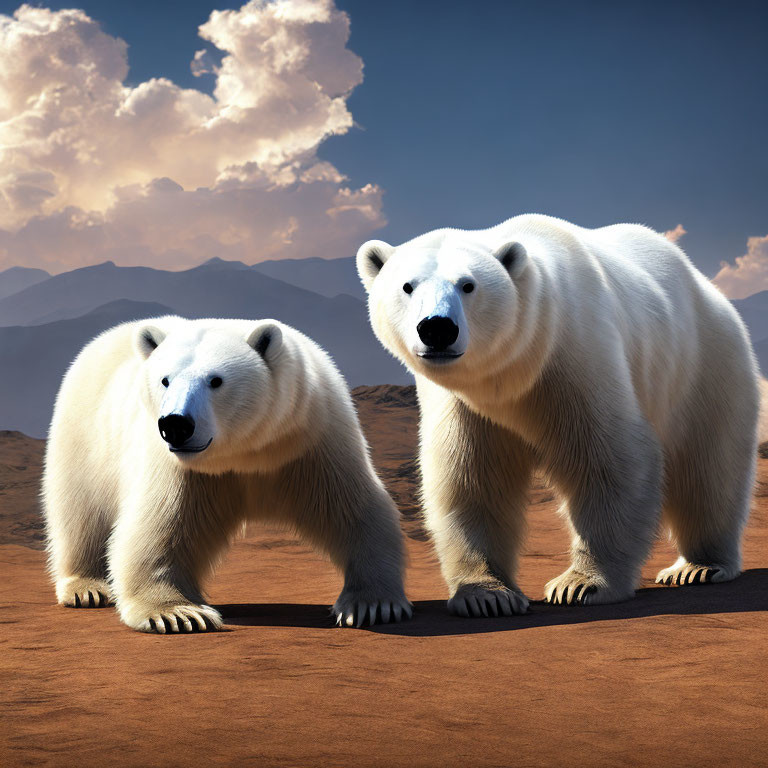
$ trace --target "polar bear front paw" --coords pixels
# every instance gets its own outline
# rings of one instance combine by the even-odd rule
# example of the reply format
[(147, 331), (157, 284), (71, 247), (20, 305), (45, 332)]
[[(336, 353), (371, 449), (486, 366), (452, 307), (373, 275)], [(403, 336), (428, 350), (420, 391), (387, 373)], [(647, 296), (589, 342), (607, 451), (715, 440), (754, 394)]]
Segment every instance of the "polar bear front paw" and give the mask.
[(569, 568), (564, 573), (547, 583), (545, 587), (545, 601), (552, 604), (569, 605), (575, 604), (590, 605), (620, 602), (631, 598), (634, 594), (634, 589), (628, 588), (624, 590), (613, 588), (604, 579), (597, 575), (584, 573), (573, 568)]
[(161, 607), (151, 612), (143, 619), (139, 621), (132, 627), (142, 632), (163, 634), (203, 632), (220, 629), (224, 622), (219, 612), (207, 605), (186, 604)]
[(384, 624), (413, 618), (413, 605), (403, 596), (393, 598), (389, 597), (375, 598), (358, 593), (344, 590), (341, 594), (331, 610), (338, 626), (359, 628), (365, 624), (371, 626), (377, 623)]
[(80, 577), (69, 577), (58, 581), (56, 587), (57, 599), (59, 603), (68, 607), (81, 608), (93, 608), (106, 607), (112, 603), (111, 591), (109, 585), (105, 580)]
[(495, 586), (476, 584), (465, 584), (460, 586), (454, 595), (448, 600), (447, 607), (449, 612), (454, 615), (477, 618), (507, 616), (526, 613), (529, 608), (529, 600), (523, 593), (509, 588), (503, 585)]

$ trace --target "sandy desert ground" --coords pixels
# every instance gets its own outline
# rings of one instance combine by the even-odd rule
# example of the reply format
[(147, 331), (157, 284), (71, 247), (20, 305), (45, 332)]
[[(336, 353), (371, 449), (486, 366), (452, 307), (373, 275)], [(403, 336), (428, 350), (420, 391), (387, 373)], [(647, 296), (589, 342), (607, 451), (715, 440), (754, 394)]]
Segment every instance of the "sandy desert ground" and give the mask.
[[(745, 542), (745, 574), (732, 584), (678, 587), (655, 587), (652, 576), (674, 558), (668, 543), (660, 541), (644, 571), (644, 582), (634, 602), (602, 607), (550, 607), (535, 601), (528, 616), (465, 621), (445, 614), (445, 590), (434, 555), (418, 524), (415, 464), (416, 418), (412, 389), (379, 387), (356, 390), (356, 399), (380, 472), (400, 504), (410, 552), (408, 591), (417, 612), (410, 623), (359, 630), (333, 628), (328, 611), (342, 581), (328, 564), (285, 532), (257, 529), (236, 543), (210, 588), (210, 600), (226, 616), (226, 632), (183, 636), (141, 635), (121, 626), (112, 609), (75, 610), (56, 607), (46, 575), (36, 497), (43, 443), (14, 433), (0, 433), (0, 656), (2, 713), (0, 763), (5, 766), (410, 766), (766, 766), (768, 751), (768, 459), (761, 458), (753, 511)], [(568, 543), (551, 492), (540, 483), (532, 493), (529, 538), (519, 580), (524, 590), (538, 601), (546, 581), (566, 567)]]

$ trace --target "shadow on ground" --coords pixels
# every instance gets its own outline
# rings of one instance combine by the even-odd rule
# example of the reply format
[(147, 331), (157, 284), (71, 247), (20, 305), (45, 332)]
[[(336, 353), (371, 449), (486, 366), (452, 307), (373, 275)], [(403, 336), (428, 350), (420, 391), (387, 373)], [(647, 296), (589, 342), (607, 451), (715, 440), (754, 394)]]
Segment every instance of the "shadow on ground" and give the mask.
[[(522, 616), (475, 619), (465, 619), (448, 615), (444, 600), (418, 601), (414, 603), (414, 617), (411, 621), (395, 624), (366, 627), (368, 631), (385, 634), (420, 637), (473, 634), (521, 630), (538, 627), (643, 618), (665, 615), (725, 614), (768, 610), (768, 569), (747, 570), (735, 581), (723, 584), (692, 585), (681, 587), (651, 587), (638, 590), (634, 600), (614, 605), (582, 606), (555, 606), (538, 601), (532, 603), (530, 612)], [(228, 604), (216, 606), (230, 625), (270, 627), (334, 628), (334, 622), (327, 606), (312, 604)]]

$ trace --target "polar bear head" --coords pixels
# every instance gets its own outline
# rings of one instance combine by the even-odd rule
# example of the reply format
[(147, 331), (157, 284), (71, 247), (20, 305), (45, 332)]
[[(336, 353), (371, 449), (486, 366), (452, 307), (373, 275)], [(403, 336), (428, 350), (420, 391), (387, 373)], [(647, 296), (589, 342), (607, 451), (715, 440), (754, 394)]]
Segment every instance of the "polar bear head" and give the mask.
[(513, 331), (519, 307), (518, 282), (526, 271), (528, 260), (526, 250), (519, 242), (496, 238), (491, 230), (473, 233), (456, 230), (439, 230), (419, 237), (397, 247), (376, 240), (365, 243), (356, 254), (358, 271), (369, 296), (369, 311), (374, 332), (385, 347), (412, 370), (438, 381), (470, 376), (480, 370), (491, 370), (494, 357)]
[(178, 461), (204, 470), (206, 464), (227, 464), (226, 458), (257, 448), (269, 439), (272, 409), (276, 395), (276, 369), (281, 366), (283, 336), (279, 325), (272, 321), (187, 321), (180, 318), (168, 317), (137, 324), (134, 339), (136, 353), (142, 361), (143, 401), (157, 427), (151, 439), (164, 440), (168, 451)]

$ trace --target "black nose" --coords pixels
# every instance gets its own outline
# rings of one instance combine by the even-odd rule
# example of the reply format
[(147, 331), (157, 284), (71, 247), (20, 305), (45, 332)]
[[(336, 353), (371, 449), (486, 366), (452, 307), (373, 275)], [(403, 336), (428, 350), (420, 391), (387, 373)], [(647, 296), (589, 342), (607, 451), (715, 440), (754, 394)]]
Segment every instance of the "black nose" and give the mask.
[(423, 318), (417, 325), (417, 333), (424, 344), (434, 350), (442, 351), (455, 342), (459, 334), (459, 328), (450, 318), (441, 316)]
[(193, 435), (195, 428), (195, 422), (191, 417), (179, 414), (171, 414), (159, 419), (158, 425), (162, 438), (174, 448), (180, 447)]

